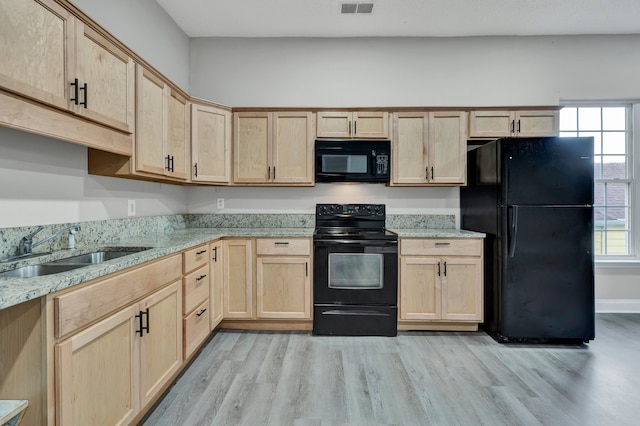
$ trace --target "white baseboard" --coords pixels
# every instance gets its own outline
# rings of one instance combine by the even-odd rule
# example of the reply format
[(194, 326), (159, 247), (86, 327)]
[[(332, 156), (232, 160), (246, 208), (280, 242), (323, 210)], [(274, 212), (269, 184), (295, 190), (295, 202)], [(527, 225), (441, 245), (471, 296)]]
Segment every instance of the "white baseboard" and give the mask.
[(595, 309), (596, 313), (640, 313), (640, 299), (599, 299), (595, 301)]

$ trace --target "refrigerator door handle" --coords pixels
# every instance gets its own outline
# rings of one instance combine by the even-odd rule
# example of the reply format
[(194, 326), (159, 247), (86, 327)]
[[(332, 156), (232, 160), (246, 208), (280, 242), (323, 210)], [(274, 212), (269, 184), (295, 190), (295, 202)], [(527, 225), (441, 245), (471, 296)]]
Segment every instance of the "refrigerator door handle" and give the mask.
[(509, 238), (508, 240), (509, 244), (508, 249), (509, 257), (513, 258), (515, 254), (516, 244), (517, 240), (518, 224), (518, 206), (509, 206), (508, 210), (509, 230)]

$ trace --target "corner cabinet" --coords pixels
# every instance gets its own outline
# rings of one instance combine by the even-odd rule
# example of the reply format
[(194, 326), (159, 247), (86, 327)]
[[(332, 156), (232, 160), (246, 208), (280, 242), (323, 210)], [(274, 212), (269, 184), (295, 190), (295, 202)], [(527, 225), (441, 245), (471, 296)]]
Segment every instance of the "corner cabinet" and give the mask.
[(479, 110), (471, 111), (469, 122), (469, 138), (530, 137), (536, 137), (557, 136), (559, 133), (559, 112), (557, 108), (551, 109), (527, 110)]
[(234, 113), (234, 171), (233, 180), (234, 184), (257, 184), (303, 186), (312, 186), (314, 182), (313, 163), (313, 136), (315, 127), (312, 112), (298, 111), (287, 112), (279, 111), (277, 112), (240, 112)]
[(263, 238), (256, 241), (256, 284), (257, 318), (300, 319), (311, 319), (311, 257), (311, 241), (306, 238), (267, 238)]
[(399, 329), (430, 329), (475, 330), (483, 318), (482, 240), (475, 238), (437, 239), (423, 239), (401, 238), (400, 243)]
[(378, 111), (321, 111), (317, 113), (317, 138), (379, 138), (386, 139), (390, 136), (388, 128), (389, 116), (388, 112)]
[(232, 115), (230, 111), (201, 103), (192, 102), (191, 107), (191, 156), (192, 160), (191, 181), (199, 183), (226, 184), (231, 183), (231, 161)]
[(430, 112), (397, 112), (392, 115), (393, 125), (392, 152), (392, 176), (391, 185), (400, 186), (424, 186), (463, 185), (466, 181), (466, 175), (467, 113), (460, 111), (434, 111)]

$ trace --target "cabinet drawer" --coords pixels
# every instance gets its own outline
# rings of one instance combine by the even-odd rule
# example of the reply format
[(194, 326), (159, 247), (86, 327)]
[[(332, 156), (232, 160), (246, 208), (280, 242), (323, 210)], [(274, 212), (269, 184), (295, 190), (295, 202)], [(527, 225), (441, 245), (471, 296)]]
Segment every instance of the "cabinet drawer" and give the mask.
[(209, 249), (207, 245), (202, 245), (183, 252), (183, 273), (186, 274), (194, 270), (195, 269), (208, 264), (209, 256)]
[(269, 238), (265, 239), (257, 239), (256, 250), (257, 255), (310, 255), (311, 251), (311, 240), (306, 238)]
[(209, 320), (210, 310), (208, 309), (209, 301), (207, 300), (200, 305), (189, 315), (185, 317), (183, 321), (184, 331), (184, 357), (185, 359), (192, 354), (199, 345), (201, 343), (205, 340), (209, 333)]
[(431, 238), (427, 239), (403, 239), (400, 240), (400, 255), (454, 255), (479, 256), (482, 254), (482, 240), (473, 238), (464, 238), (442, 239)]
[(209, 285), (210, 281), (209, 274), (209, 267), (206, 265), (193, 272), (183, 278), (183, 313), (188, 314), (199, 305), (209, 298)]
[(117, 275), (113, 277), (101, 278), (96, 283), (54, 298), (55, 314), (55, 337), (60, 337), (78, 329), (166, 285), (179, 279), (181, 275), (180, 270), (181, 256), (176, 254), (172, 256)]

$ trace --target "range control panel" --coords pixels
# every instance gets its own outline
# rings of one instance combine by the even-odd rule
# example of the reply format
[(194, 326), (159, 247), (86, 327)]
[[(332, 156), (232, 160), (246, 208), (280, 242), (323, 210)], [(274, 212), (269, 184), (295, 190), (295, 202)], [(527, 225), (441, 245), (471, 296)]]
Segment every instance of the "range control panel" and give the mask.
[(385, 204), (316, 204), (316, 217), (325, 217), (329, 216), (340, 217), (340, 216), (347, 217), (351, 216), (366, 217), (385, 217)]

